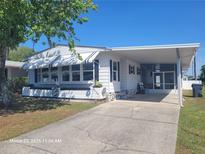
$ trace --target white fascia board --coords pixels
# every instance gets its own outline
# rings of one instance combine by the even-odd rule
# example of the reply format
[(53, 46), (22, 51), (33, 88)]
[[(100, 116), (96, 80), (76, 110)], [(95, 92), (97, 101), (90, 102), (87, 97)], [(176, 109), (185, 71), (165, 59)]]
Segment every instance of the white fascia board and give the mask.
[(10, 67), (21, 68), (24, 64), (24, 62), (14, 61), (6, 60), (5, 67)]
[(143, 46), (138, 46), (122, 47), (115, 47), (111, 48), (113, 52), (114, 51), (127, 50), (148, 50), (161, 49), (165, 49), (180, 48), (198, 48), (200, 47), (200, 43), (188, 43), (186, 44), (177, 44), (163, 45), (159, 45)]

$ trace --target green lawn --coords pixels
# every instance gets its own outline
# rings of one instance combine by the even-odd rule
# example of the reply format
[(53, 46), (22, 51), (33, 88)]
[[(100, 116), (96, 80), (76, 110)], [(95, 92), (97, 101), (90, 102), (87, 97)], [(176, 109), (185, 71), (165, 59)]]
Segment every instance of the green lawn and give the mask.
[(203, 89), (203, 93), (204, 97), (193, 98), (192, 95), (191, 91), (184, 91), (184, 95), (185, 99), (184, 106), (181, 110), (180, 114), (178, 130), (176, 153), (177, 154), (205, 154), (205, 86)]
[(73, 103), (57, 101), (58, 100), (54, 101), (43, 100), (32, 98), (24, 98), (18, 97), (17, 102), (12, 105), (9, 110), (6, 111), (0, 107), (0, 141), (15, 137), (19, 135), (30, 131), (37, 128), (42, 127), (53, 122), (60, 120), (64, 118), (75, 114), (81, 111), (89, 109), (99, 104), (100, 103)]

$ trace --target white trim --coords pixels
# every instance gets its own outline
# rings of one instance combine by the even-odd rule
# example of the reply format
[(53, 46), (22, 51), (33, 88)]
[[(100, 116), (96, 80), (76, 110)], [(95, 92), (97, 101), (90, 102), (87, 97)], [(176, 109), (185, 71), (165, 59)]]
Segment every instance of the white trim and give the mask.
[(200, 43), (188, 43), (186, 44), (178, 44), (162, 45), (158, 45), (142, 46), (137, 46), (121, 47), (114, 47), (112, 49), (111, 47), (112, 51), (127, 50), (145, 50), (152, 49), (150, 50), (155, 49), (165, 49), (180, 48), (198, 48), (200, 47)]
[(21, 68), (24, 64), (24, 62), (14, 61), (6, 60), (5, 65), (5, 67), (10, 67)]
[(182, 108), (183, 104), (183, 101), (182, 98), (183, 100), (182, 96), (183, 98), (182, 93), (182, 83), (181, 68), (181, 57), (179, 51), (179, 49), (176, 49), (177, 57), (177, 75), (178, 85), (177, 89), (178, 87), (178, 92), (179, 104)]

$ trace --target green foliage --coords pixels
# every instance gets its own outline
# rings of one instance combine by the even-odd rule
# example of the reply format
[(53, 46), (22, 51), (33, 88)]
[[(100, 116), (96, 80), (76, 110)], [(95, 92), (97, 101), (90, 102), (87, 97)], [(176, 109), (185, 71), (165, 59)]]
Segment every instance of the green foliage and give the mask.
[(205, 83), (205, 66), (204, 64), (201, 68), (200, 80), (201, 79), (203, 83), (204, 85)]
[(90, 9), (96, 10), (96, 6), (93, 4), (92, 0), (76, 0), (62, 1), (50, 0), (42, 1), (44, 0), (39, 1), (33, 0), (0, 0), (0, 27), (1, 31), (0, 36), (0, 45), (11, 48), (15, 47), (20, 43), (29, 39), (32, 39), (35, 43), (39, 40), (42, 35), (45, 35), (48, 39), (49, 45), (52, 37), (57, 37), (61, 39), (67, 40), (70, 47), (74, 47), (73, 39), (75, 35), (74, 26), (73, 28), (74, 23), (82, 24), (88, 20), (87, 18), (83, 16), (86, 12), (87, 14)]
[(28, 78), (26, 77), (15, 77), (17, 78), (13, 78), (8, 81), (9, 82), (9, 86), (12, 92), (15, 93), (19, 93), (20, 94), (22, 90), (23, 87), (27, 85), (28, 85)]
[(102, 86), (102, 84), (98, 81), (96, 81), (94, 87), (97, 88), (101, 88)]
[(10, 60), (17, 61), (22, 61), (26, 59), (34, 54), (34, 51), (32, 49), (25, 47), (18, 47), (18, 48), (14, 50), (10, 50), (9, 53), (8, 58), (6, 59)]
[(29, 31), (28, 27), (29, 23), (28, 19), (29, 13), (29, 5), (28, 1), (18, 0), (1, 0), (0, 3), (0, 32), (1, 30), (0, 37), (0, 45), (5, 47), (12, 48), (16, 47), (19, 43), (25, 41), (26, 39), (27, 34)]
[(184, 95), (185, 100), (184, 105), (180, 112), (180, 115), (178, 127), (176, 154), (187, 154), (191, 153), (196, 154), (204, 154), (205, 152), (205, 147), (204, 149), (205, 141), (205, 98), (203, 97), (199, 97), (195, 98), (191, 97), (193, 92), (189, 91), (185, 91), (186, 95)]

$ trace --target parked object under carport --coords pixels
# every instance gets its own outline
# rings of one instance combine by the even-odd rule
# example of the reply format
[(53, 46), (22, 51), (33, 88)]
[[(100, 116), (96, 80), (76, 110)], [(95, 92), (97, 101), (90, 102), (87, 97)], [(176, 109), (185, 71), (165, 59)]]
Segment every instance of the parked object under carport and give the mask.
[(193, 97), (202, 97), (202, 84), (192, 84), (192, 87)]

